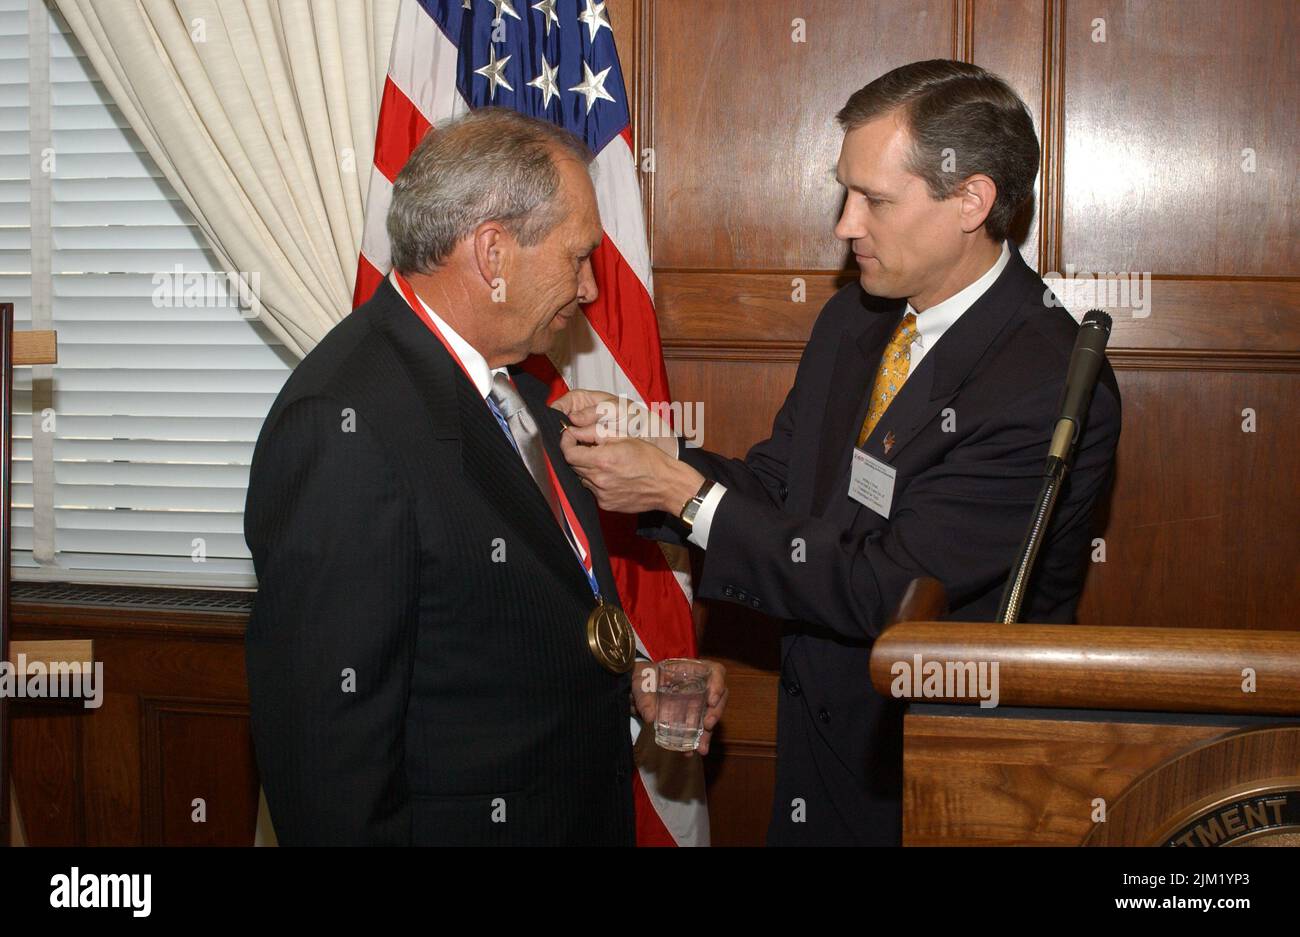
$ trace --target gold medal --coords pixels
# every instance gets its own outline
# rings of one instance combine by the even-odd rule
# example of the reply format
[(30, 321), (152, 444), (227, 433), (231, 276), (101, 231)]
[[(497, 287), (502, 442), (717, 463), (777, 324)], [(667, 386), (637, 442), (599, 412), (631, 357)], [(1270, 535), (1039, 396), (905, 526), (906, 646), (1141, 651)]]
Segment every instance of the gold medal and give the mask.
[(621, 608), (606, 603), (597, 595), (597, 606), (591, 613), (587, 621), (587, 635), (590, 650), (603, 667), (613, 673), (619, 674), (631, 671), (634, 665), (635, 643), (631, 622)]

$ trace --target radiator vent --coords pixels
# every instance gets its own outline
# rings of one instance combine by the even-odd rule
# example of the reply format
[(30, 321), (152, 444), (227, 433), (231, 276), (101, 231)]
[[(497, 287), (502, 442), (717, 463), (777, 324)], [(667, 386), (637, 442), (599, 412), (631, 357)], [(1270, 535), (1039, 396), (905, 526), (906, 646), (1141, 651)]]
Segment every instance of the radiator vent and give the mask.
[(54, 603), (66, 605), (182, 611), (247, 613), (251, 611), (255, 595), (254, 591), (120, 586), (51, 582), (12, 581), (11, 596), (13, 602)]

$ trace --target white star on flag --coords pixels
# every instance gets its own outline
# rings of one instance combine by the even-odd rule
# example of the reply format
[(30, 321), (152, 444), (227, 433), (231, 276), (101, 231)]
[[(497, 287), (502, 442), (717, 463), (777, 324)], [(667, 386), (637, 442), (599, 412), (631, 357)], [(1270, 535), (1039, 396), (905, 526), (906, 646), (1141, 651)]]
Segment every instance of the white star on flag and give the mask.
[(605, 2), (594, 3), (593, 0), (586, 0), (586, 8), (577, 18), (588, 25), (590, 40), (594, 41), (596, 35), (602, 27), (612, 30), (610, 23), (605, 18)]
[(483, 76), (489, 81), (489, 99), (494, 100), (497, 84), (503, 85), (507, 90), (514, 91), (504, 76), (504, 69), (511, 57), (510, 54), (499, 60), (496, 56), (496, 49), (489, 45), (489, 62), (484, 66), (475, 70), (474, 74)]
[(489, 0), (496, 8), (496, 13), (494, 18), (494, 22), (502, 19), (503, 7), (504, 13), (518, 20), (521, 19), (517, 12), (513, 8), (511, 0)]
[(603, 83), (612, 67), (607, 67), (597, 74), (593, 74), (588, 63), (584, 59), (583, 64), (585, 78), (583, 82), (567, 90), (580, 93), (586, 97), (586, 112), (590, 112), (596, 100), (601, 99), (614, 102), (615, 98), (603, 87)]
[(538, 88), (543, 93), (543, 108), (548, 107), (552, 96), (560, 96), (560, 90), (555, 80), (558, 74), (558, 66), (552, 68), (543, 57), (541, 62), (542, 72), (534, 79), (526, 84), (532, 87)]
[(558, 30), (560, 21), (555, 8), (556, 0), (540, 0), (540, 2), (533, 4), (531, 8), (538, 11), (542, 14), (545, 30), (545, 36), (549, 38), (549, 31), (552, 21), (556, 24)]

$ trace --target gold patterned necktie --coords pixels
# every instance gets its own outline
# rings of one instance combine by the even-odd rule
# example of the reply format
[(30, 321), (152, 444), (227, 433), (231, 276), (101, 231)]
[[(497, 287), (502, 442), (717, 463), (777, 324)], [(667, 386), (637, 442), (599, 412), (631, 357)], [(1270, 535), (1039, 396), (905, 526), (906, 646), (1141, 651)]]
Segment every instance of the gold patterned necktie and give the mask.
[(886, 347), (872, 388), (870, 405), (857, 439), (857, 444), (860, 448), (869, 437), (908, 376), (910, 365), (910, 349), (917, 336), (916, 315), (909, 311), (902, 318), (896, 327)]

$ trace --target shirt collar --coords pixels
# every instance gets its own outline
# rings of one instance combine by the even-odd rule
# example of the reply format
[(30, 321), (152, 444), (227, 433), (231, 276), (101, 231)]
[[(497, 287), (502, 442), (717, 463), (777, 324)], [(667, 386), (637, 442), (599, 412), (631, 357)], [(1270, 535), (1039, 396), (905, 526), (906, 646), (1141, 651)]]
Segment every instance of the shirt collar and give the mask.
[[(490, 369), (484, 357), (467, 341), (429, 307), (422, 298), (415, 294), (417, 299), (460, 360), (479, 394), (486, 400), (491, 390), (494, 377), (498, 373), (508, 374), (508, 369), (504, 367)], [(389, 278), (394, 288), (401, 294), (401, 290), (397, 285), (394, 274), (390, 273)]]
[(919, 344), (928, 351), (947, 329), (983, 295), (1003, 271), (1010, 259), (1010, 248), (1004, 239), (999, 257), (991, 268), (971, 284), (952, 296), (920, 313), (916, 313), (909, 302), (905, 311), (916, 314), (916, 323)]

